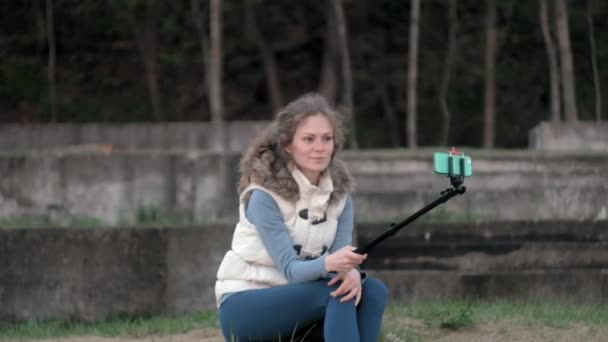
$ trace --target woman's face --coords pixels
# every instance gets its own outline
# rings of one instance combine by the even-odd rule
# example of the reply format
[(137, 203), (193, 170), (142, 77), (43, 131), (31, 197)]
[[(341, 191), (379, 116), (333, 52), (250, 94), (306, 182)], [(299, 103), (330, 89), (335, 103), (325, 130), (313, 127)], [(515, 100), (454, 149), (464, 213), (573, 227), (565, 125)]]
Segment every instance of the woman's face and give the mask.
[(322, 114), (318, 113), (309, 116), (302, 120), (297, 127), (293, 138), (290, 144), (285, 147), (286, 152), (290, 154), (295, 164), (309, 180), (313, 184), (318, 185), (320, 174), (326, 169), (330, 162), (334, 148), (333, 126), (327, 117)]

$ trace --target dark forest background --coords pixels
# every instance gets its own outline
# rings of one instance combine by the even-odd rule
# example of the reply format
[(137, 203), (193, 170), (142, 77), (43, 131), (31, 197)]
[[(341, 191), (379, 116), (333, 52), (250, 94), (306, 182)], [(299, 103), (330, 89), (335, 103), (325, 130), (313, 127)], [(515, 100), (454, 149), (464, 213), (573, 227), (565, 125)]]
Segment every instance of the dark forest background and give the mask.
[[(212, 121), (211, 89), (213, 68), (221, 68), (221, 120), (270, 120), (279, 106), (307, 91), (320, 91), (339, 107), (353, 109), (356, 144), (361, 148), (407, 146), (408, 80), (414, 0), (289, 1), (273, 0), (219, 1), (179, 0), (171, 1), (149, 0), (30, 0), (16, 1), (2, 0), (0, 6), (0, 123), (107, 123), (189, 121)], [(424, 0), (419, 3), (415, 120), (417, 145), (455, 144), (459, 145), (510, 148), (526, 148), (529, 130), (541, 121), (552, 120), (548, 50), (541, 26), (541, 1), (509, 0)], [(568, 116), (566, 105), (553, 120), (605, 120), (600, 103), (608, 78), (608, 2), (591, 0), (561, 1), (566, 5), (575, 94), (576, 117)], [(558, 40), (557, 1), (547, 0), (547, 10), (550, 33), (562, 64)], [(221, 33), (219, 55), (214, 55), (213, 6), (219, 6)], [(496, 131), (489, 145), (484, 145), (488, 110), (494, 111), (490, 125)], [(488, 103), (488, 87), (494, 87), (495, 101)], [(342, 42), (346, 42), (349, 60), (345, 60)], [(494, 55), (488, 55), (488, 44), (494, 44)], [(340, 38), (340, 25), (345, 29), (345, 41)], [(494, 61), (494, 69), (488, 69), (488, 57)], [(220, 55), (221, 63), (212, 59)], [(442, 132), (447, 121), (447, 133)], [(450, 115), (446, 122), (446, 108)]]

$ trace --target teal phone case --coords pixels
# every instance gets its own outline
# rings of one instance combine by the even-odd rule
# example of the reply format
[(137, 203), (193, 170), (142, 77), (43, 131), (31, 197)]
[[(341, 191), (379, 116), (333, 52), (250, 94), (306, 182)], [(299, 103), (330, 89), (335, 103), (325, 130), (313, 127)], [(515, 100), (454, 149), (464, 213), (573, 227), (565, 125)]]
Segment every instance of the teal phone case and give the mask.
[(452, 171), (453, 175), (457, 176), (461, 175), (461, 162), (460, 160), (464, 158), (464, 176), (468, 177), (472, 175), (472, 161), (470, 157), (462, 154), (454, 154), (439, 152), (435, 152), (433, 156), (434, 162), (434, 168), (436, 173), (441, 174), (448, 174), (450, 169), (449, 163), (451, 160), (452, 164)]

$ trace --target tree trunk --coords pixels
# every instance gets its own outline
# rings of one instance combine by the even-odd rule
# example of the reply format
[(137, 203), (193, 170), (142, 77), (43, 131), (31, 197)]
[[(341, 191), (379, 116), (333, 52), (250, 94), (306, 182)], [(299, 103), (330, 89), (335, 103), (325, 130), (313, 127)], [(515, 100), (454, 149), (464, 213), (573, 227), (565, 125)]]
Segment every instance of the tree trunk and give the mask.
[(138, 21), (135, 15), (130, 8), (125, 8), (111, 0), (110, 3), (126, 20), (131, 28), (145, 68), (146, 79), (146, 83), (154, 117), (158, 121), (162, 121), (162, 107), (158, 82), (157, 60), (158, 56), (157, 47), (157, 33), (156, 29), (159, 12), (157, 0), (147, 0), (142, 2), (145, 7), (145, 20), (143, 24)]
[(157, 39), (158, 11), (158, 2), (154, 0), (147, 0), (146, 2), (147, 8), (145, 26), (145, 38), (147, 49), (146, 58), (148, 86), (150, 90), (153, 112), (157, 121), (162, 121), (163, 119), (158, 77), (158, 43)]
[(209, 65), (208, 56), (209, 46), (208, 37), (206, 31), (206, 24), (205, 15), (201, 11), (200, 4), (200, 0), (191, 0), (191, 9), (192, 19), (195, 25), (198, 35), (199, 42), (201, 50), (201, 59), (203, 66), (203, 81), (204, 87), (197, 87), (198, 91), (196, 96), (203, 96), (205, 91), (208, 87), (208, 71)]
[(487, 0), (486, 27), (485, 69), (484, 102), (484, 120), (483, 143), (483, 148), (494, 148), (495, 126), (495, 79), (496, 47), (496, 5), (495, 0)]
[(47, 23), (46, 16), (46, 6), (44, 2), (39, 0), (34, 1), (34, 6), (36, 26), (36, 50), (37, 54), (42, 58), (43, 54), (48, 54), (46, 48), (48, 44), (48, 40), (46, 24)]
[[(400, 145), (400, 140), (398, 120), (393, 106), (391, 103), (389, 93), (389, 88), (387, 80), (387, 68), (385, 63), (379, 62), (381, 63), (374, 63), (377, 67), (371, 70), (371, 74), (374, 75), (374, 81), (377, 94), (382, 105), (383, 110), (389, 125), (388, 132), (392, 146), (397, 149)], [(387, 61), (386, 50), (386, 42), (387, 40), (385, 31), (384, 30), (379, 38), (378, 36), (379, 44), (378, 48), (379, 54), (375, 56), (378, 61)]]
[(277, 114), (283, 105), (283, 100), (278, 73), (278, 69), (273, 50), (268, 44), (258, 26), (254, 6), (251, 0), (246, 0), (245, 3), (246, 18), (247, 32), (260, 51), (266, 76), (267, 87), (271, 102), (273, 112)]
[(332, 105), (336, 104), (338, 82), (337, 75), (337, 67), (336, 63), (337, 55), (337, 49), (336, 45), (337, 37), (336, 26), (334, 18), (332, 4), (328, 2), (327, 4), (326, 17), (327, 26), (325, 32), (325, 46), (320, 78), (319, 91), (328, 101)]
[(221, 0), (211, 0), (210, 7), (210, 35), (209, 68), (208, 72), (209, 78), (209, 93), (212, 127), (215, 134), (214, 145), (213, 149), (216, 151), (227, 151), (229, 148), (226, 124), (223, 117), (222, 88), (222, 31)]
[(551, 120), (554, 124), (560, 122), (561, 112), (561, 107), (559, 67), (555, 48), (551, 34), (548, 17), (547, 0), (539, 0), (540, 8), (540, 21), (549, 64), (550, 86), (550, 100)]
[(439, 98), (442, 115), (442, 122), (439, 143), (440, 146), (447, 146), (449, 135), (449, 129), (451, 121), (451, 113), (450, 113), (447, 101), (451, 72), (451, 68), (453, 64), (454, 56), (456, 48), (456, 35), (458, 27), (457, 6), (457, 0), (449, 0), (449, 13), (448, 17), (449, 25), (449, 32), (447, 52), (445, 61), (442, 80), (440, 88)]
[(417, 149), (417, 98), (416, 92), (417, 70), (419, 21), (420, 7), (420, 0), (411, 0), (410, 19), (409, 41), (408, 64), (407, 102), (407, 135), (408, 147), (412, 149)]
[(388, 92), (388, 88), (384, 73), (376, 77), (376, 90), (380, 99), (383, 109), (385, 115), (389, 125), (389, 134), (392, 146), (397, 149), (400, 145), (399, 133), (398, 131), (397, 116), (390, 101)]
[(561, 66), (561, 76), (564, 106), (566, 120), (571, 122), (578, 120), (577, 106), (576, 103), (575, 78), (572, 55), (570, 44), (568, 20), (568, 13), (565, 0), (556, 0), (556, 5), (555, 12), (556, 16), (557, 38), (559, 46)]
[(353, 149), (358, 149), (356, 125), (356, 118), (353, 99), (353, 84), (351, 72), (350, 54), (348, 48), (347, 26), (343, 8), (342, 0), (333, 0), (338, 36), (338, 41), (340, 49), (341, 59), (341, 66), (343, 82), (343, 96), (342, 100), (345, 106), (345, 110), (350, 121), (350, 147)]
[(593, 0), (589, 0), (587, 4), (587, 20), (589, 29), (589, 33), (591, 62), (593, 70), (594, 81), (595, 97), (595, 117), (597, 122), (601, 121), (602, 101), (600, 82), (599, 75), (599, 71), (597, 61), (597, 55), (596, 42), (594, 30), (593, 15), (593, 6), (594, 2)]
[(56, 49), (54, 29), (54, 17), (53, 0), (46, 0), (46, 25), (48, 44), (48, 68), (47, 73), (49, 85), (49, 99), (51, 111), (51, 122), (55, 122), (58, 120), (57, 113), (56, 84)]

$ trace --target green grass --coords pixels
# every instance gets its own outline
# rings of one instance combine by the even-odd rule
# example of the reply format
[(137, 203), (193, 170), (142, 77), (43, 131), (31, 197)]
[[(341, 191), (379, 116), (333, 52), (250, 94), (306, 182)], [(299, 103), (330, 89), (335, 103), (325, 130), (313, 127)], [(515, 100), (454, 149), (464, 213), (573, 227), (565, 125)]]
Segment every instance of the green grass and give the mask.
[[(467, 330), (485, 322), (496, 322), (506, 324), (498, 328), (498, 334), (507, 334), (510, 329), (520, 329), (533, 325), (537, 325), (566, 330), (574, 324), (583, 324), (592, 328), (608, 328), (608, 306), (600, 304), (560, 303), (555, 302), (533, 303), (521, 301), (454, 301), (452, 302), (417, 303), (398, 305), (392, 304), (386, 310), (383, 322), (381, 341), (387, 342), (404, 341), (426, 341), (433, 340), (457, 330)], [(101, 323), (88, 323), (76, 322), (70, 323), (53, 321), (43, 322), (35, 321), (13, 325), (7, 324), (0, 325), (0, 339), (34, 339), (89, 335), (100, 336), (139, 336), (162, 335), (181, 333), (195, 329), (210, 328), (219, 329), (219, 318), (216, 310), (202, 313), (186, 315), (139, 317), (117, 317)]]
[[(536, 303), (520, 301), (452, 301), (454, 302), (416, 303), (404, 305), (392, 305), (387, 309), (383, 323), (383, 341), (423, 341), (432, 340), (451, 331), (471, 328), (481, 323), (488, 322), (507, 322), (517, 326), (538, 325), (562, 329), (566, 329), (576, 323), (580, 323), (593, 327), (608, 327), (608, 306), (600, 304), (580, 304), (574, 303), (540, 302)], [(501, 327), (499, 332), (505, 333), (506, 327)]]
[(563, 327), (575, 322), (580, 322), (591, 325), (598, 326), (608, 326), (608, 307), (600, 303), (594, 304), (558, 303), (553, 302), (537, 303), (513, 302), (502, 301), (493, 305), (488, 303), (481, 303), (476, 305), (476, 313), (478, 319), (498, 321), (504, 319), (508, 319), (526, 322), (538, 323), (556, 327)]
[(599, 304), (587, 304), (548, 302), (537, 303), (520, 301), (452, 301), (454, 302), (418, 303), (397, 306), (392, 304), (387, 311), (388, 316), (405, 316), (436, 323), (449, 321), (460, 320), (463, 324), (471, 320), (475, 322), (486, 321), (521, 320), (526, 322), (543, 323), (582, 322), (593, 325), (608, 325), (608, 306)]
[(186, 332), (195, 329), (214, 327), (219, 327), (218, 316), (214, 310), (197, 314), (189, 314), (170, 316), (132, 317), (118, 317), (99, 323), (44, 321), (34, 321), (18, 324), (6, 324), (0, 325), (0, 340), (9, 338), (16, 339), (35, 339), (90, 335), (111, 337), (116, 336), (138, 336), (163, 335)]

